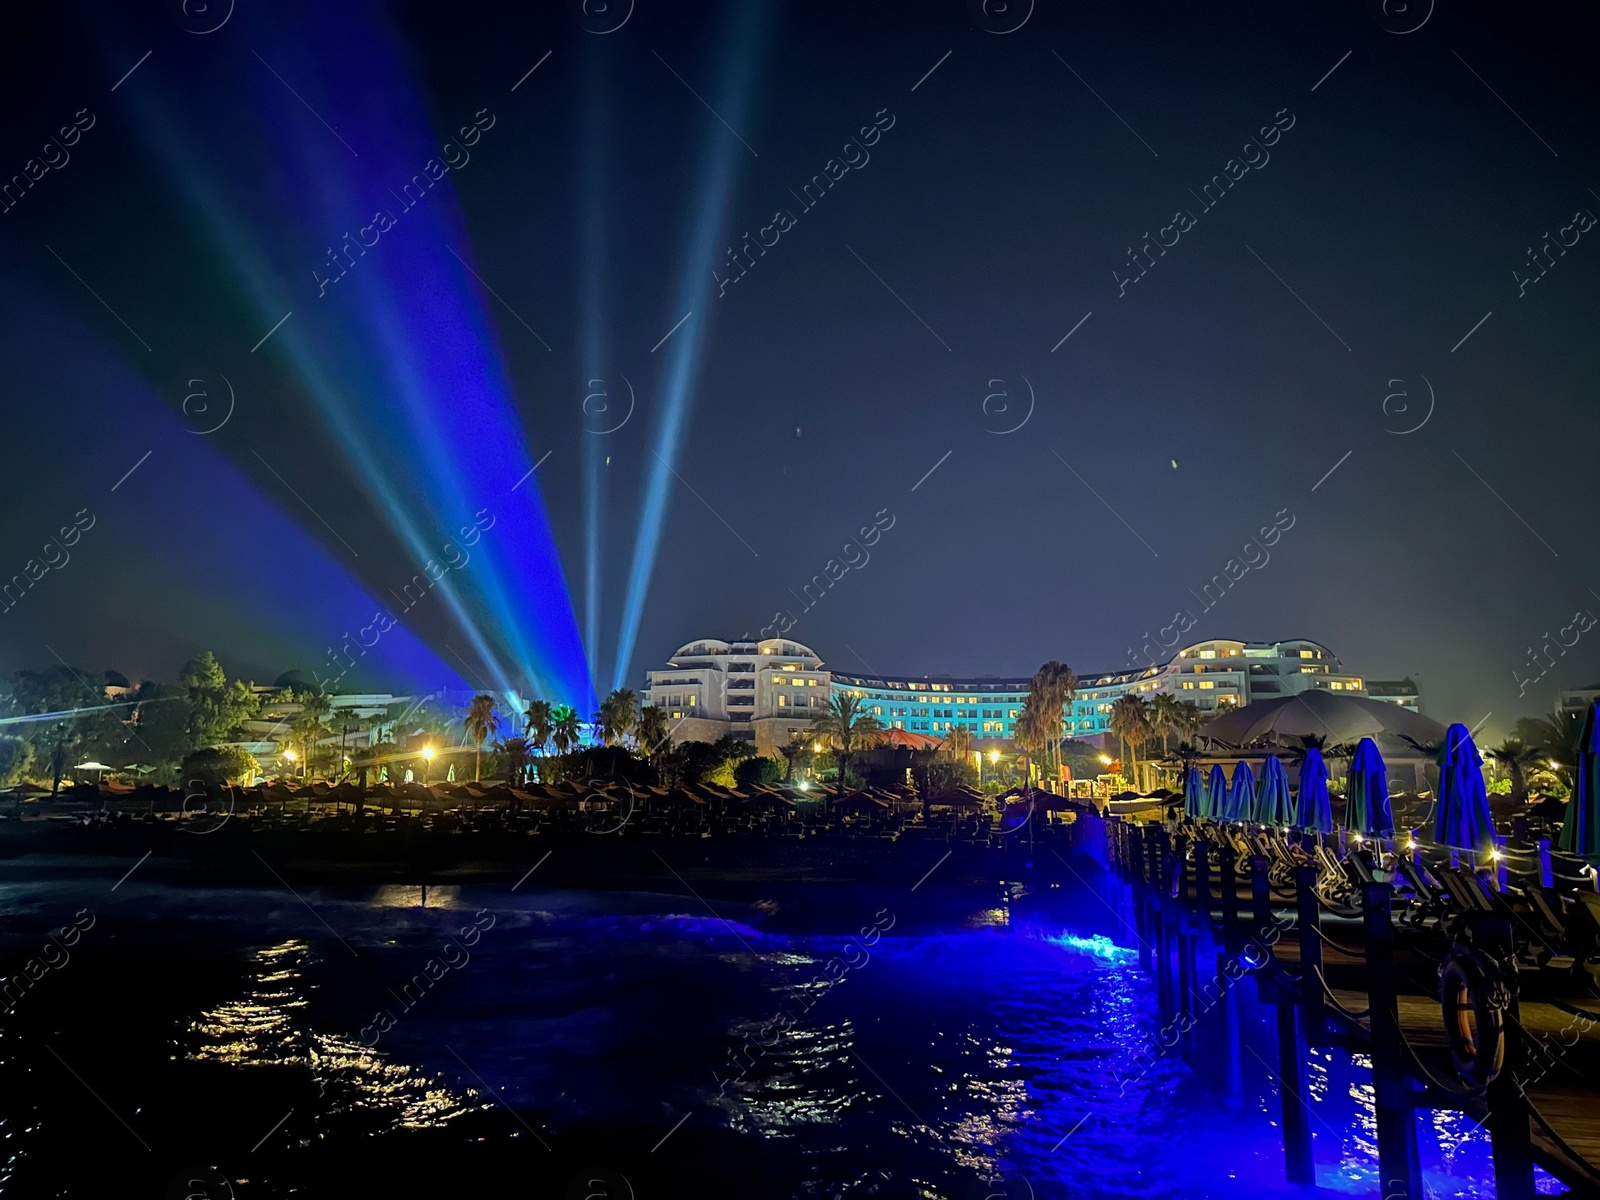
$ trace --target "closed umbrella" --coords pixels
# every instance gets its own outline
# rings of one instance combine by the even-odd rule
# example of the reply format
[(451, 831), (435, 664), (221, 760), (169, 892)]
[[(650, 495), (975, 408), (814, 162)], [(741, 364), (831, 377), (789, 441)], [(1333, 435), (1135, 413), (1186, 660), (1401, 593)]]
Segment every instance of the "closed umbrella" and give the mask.
[(1482, 771), (1481, 757), (1466, 727), (1458, 723), (1450, 726), (1438, 758), (1440, 782), (1434, 839), (1441, 845), (1459, 849), (1487, 852), (1495, 845), (1495, 833)]
[(1191, 765), (1186, 773), (1184, 789), (1184, 814), (1192, 820), (1200, 819), (1208, 815), (1206, 810), (1207, 800), (1201, 774), (1198, 766)]
[(1320, 750), (1314, 746), (1308, 746), (1299, 768), (1299, 787), (1292, 824), (1301, 829), (1318, 833), (1331, 833), (1334, 827), (1328, 785), (1329, 772)]
[(1281, 762), (1276, 755), (1269, 755), (1263, 765), (1263, 774), (1257, 791), (1253, 819), (1260, 824), (1282, 827), (1287, 827), (1293, 820), (1293, 803), (1287, 777)]
[(1241, 760), (1236, 765), (1223, 815), (1225, 820), (1246, 822), (1254, 819), (1255, 795), (1255, 777), (1248, 763)]
[(1223, 815), (1226, 810), (1228, 797), (1228, 783), (1220, 764), (1214, 764), (1208, 776), (1205, 815), (1210, 819), (1216, 821), (1224, 819)]
[(1362, 738), (1351, 763), (1346, 783), (1347, 802), (1345, 824), (1347, 829), (1368, 836), (1388, 836), (1393, 833), (1394, 825), (1389, 799), (1386, 766), (1375, 742), (1370, 738)]
[(1559, 844), (1561, 849), (1586, 859), (1592, 863), (1600, 863), (1600, 729), (1597, 724), (1597, 705), (1592, 702), (1584, 719), (1577, 746), (1573, 788), (1567, 805)]

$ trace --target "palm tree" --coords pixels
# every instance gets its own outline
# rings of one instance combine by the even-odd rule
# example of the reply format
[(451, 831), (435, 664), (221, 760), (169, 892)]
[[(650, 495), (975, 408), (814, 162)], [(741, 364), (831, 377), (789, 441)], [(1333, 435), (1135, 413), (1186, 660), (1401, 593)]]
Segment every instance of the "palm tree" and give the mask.
[(1183, 737), (1193, 736), (1204, 722), (1202, 711), (1194, 702), (1187, 700), (1175, 701), (1174, 710), (1177, 720), (1176, 728)]
[(1137, 755), (1138, 746), (1150, 737), (1152, 732), (1144, 701), (1132, 692), (1123, 695), (1113, 704), (1110, 719), (1111, 732), (1122, 742), (1125, 757), (1130, 765), (1130, 781), (1136, 783), (1138, 762)]
[(475, 744), (475, 783), (481, 779), (481, 755), (483, 744), (500, 729), (501, 720), (494, 710), (495, 698), (489, 694), (479, 694), (474, 696), (463, 720), (463, 725), (468, 736)]
[(295, 698), (301, 707), (291, 723), (291, 732), (300, 741), (303, 755), (302, 762), (304, 776), (309, 779), (312, 767), (312, 756), (313, 748), (327, 730), (326, 718), (332, 708), (332, 697), (320, 690), (297, 693)]
[(670, 735), (669, 717), (666, 710), (654, 705), (644, 707), (639, 713), (635, 733), (636, 743), (640, 751), (647, 757), (653, 759), (662, 751), (668, 742)]
[(575, 710), (569, 705), (555, 706), (551, 713), (551, 740), (558, 754), (563, 755), (579, 743), (581, 728), (581, 722)]
[(1539, 747), (1529, 745), (1513, 736), (1487, 752), (1486, 756), (1510, 776), (1510, 799), (1513, 806), (1520, 809), (1527, 802), (1528, 794), (1526, 767), (1537, 765), (1546, 756), (1546, 751)]
[(860, 698), (848, 693), (841, 693), (831, 697), (827, 714), (816, 719), (811, 727), (814, 738), (833, 750), (838, 763), (839, 773), (837, 795), (842, 798), (849, 759), (858, 751), (876, 745), (883, 732), (883, 726), (875, 717), (863, 711)]
[(383, 727), (391, 722), (393, 718), (387, 708), (383, 708), (363, 718), (360, 723), (360, 728), (364, 732), (369, 747), (377, 743)]
[(972, 737), (970, 731), (965, 726), (956, 725), (947, 731), (946, 735), (941, 744), (941, 749), (948, 753), (952, 758), (958, 761), (964, 760), (972, 752)]
[(547, 700), (535, 699), (529, 702), (525, 714), (525, 734), (531, 744), (543, 754), (550, 741), (552, 734), (552, 706)]
[[(529, 700), (524, 716), (524, 733), (529, 745), (537, 749), (538, 754), (541, 759), (545, 756), (553, 733), (552, 716), (552, 706), (548, 701), (540, 699)], [(543, 782), (542, 771), (539, 779)]]
[(603, 744), (609, 746), (631, 734), (637, 726), (637, 694), (629, 689), (616, 689), (601, 702), (595, 721), (600, 730)]
[(1177, 702), (1174, 697), (1166, 693), (1159, 693), (1150, 699), (1148, 706), (1148, 719), (1153, 732), (1159, 735), (1162, 741), (1163, 756), (1170, 752), (1170, 735), (1179, 727), (1179, 715), (1177, 711)]
[(1044, 729), (1046, 721), (1034, 695), (1031, 691), (1024, 701), (1023, 706), (1013, 724), (1013, 743), (1025, 758), (1024, 785), (1031, 785), (1033, 757), (1036, 753), (1047, 748), (1048, 742)]
[(1552, 717), (1522, 718), (1516, 721), (1512, 736), (1537, 751), (1536, 758), (1548, 760), (1551, 772), (1559, 781), (1570, 786), (1573, 782), (1571, 773), (1575, 758), (1575, 751), (1581, 727), (1581, 713), (1570, 711)]
[(528, 746), (526, 740), (519, 736), (514, 736), (501, 741), (500, 746), (506, 757), (507, 781), (514, 786), (525, 782), (528, 756)]
[(802, 731), (797, 731), (791, 734), (789, 742), (779, 748), (786, 761), (785, 782), (793, 782), (796, 771), (809, 763), (813, 754), (813, 735)]
[(1037, 731), (1054, 772), (1052, 778), (1059, 781), (1061, 761), (1060, 745), (1064, 732), (1064, 711), (1074, 698), (1079, 680), (1071, 668), (1053, 659), (1041, 665), (1030, 681), (1029, 698), (1036, 698), (1038, 727)]

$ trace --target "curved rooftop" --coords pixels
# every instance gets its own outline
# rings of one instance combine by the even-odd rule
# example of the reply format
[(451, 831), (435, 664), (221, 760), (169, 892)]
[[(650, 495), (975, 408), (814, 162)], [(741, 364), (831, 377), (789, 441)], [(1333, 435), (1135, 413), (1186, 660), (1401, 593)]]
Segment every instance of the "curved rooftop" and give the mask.
[(701, 638), (681, 646), (669, 657), (673, 660), (685, 657), (701, 657), (713, 655), (736, 655), (809, 658), (821, 661), (820, 655), (809, 647), (793, 639), (779, 638), (728, 641), (712, 638)]

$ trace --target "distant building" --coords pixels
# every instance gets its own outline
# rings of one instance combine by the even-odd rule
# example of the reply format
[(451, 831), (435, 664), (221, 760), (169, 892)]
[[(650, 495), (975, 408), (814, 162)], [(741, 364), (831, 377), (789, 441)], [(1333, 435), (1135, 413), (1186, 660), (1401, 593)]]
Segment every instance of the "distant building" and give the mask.
[[(972, 678), (879, 676), (827, 671), (817, 653), (794, 641), (728, 642), (705, 639), (680, 647), (664, 670), (650, 671), (644, 700), (667, 710), (676, 740), (713, 740), (725, 734), (754, 742), (762, 753), (772, 754), (825, 710), (831, 695), (852, 694), (887, 727), (942, 738), (956, 727), (966, 728), (975, 742), (1010, 740), (1028, 691), (1028, 679), (985, 676)], [(1065, 715), (1065, 736), (1099, 742), (1109, 735), (1111, 705), (1129, 691), (1147, 700), (1162, 692), (1194, 703), (1205, 717), (1232, 706), (1317, 688), (1367, 696), (1362, 678), (1345, 672), (1335, 654), (1320, 644), (1302, 639), (1278, 642), (1206, 641), (1181, 649), (1165, 664), (1098, 674), (1082, 672), (1074, 700)]]
[(725, 735), (754, 743), (759, 753), (773, 756), (795, 733), (804, 731), (829, 708), (830, 676), (813, 650), (795, 641), (776, 637), (756, 642), (703, 639), (683, 645), (671, 657), (666, 668), (649, 672), (642, 700), (668, 712), (673, 741), (714, 741)]
[[(370, 694), (330, 694), (330, 709), (324, 719), (328, 732), (317, 743), (319, 747), (340, 746), (349, 753), (366, 748), (377, 741), (394, 738), (397, 724), (408, 714), (414, 712), (425, 697), (372, 693)], [(295, 746), (289, 730), (302, 707), (300, 701), (275, 699), (280, 689), (258, 685), (253, 689), (263, 702), (259, 718), (243, 723), (241, 740), (232, 743), (264, 762)], [(381, 714), (388, 719), (380, 724), (370, 720)]]
[(1557, 694), (1555, 713), (1557, 717), (1575, 716), (1580, 719), (1585, 715), (1590, 704), (1600, 699), (1600, 681), (1584, 688), (1560, 690)]
[(1394, 703), (1420, 715), (1420, 688), (1409, 676), (1401, 680), (1366, 680), (1366, 691), (1369, 698)]
[(1028, 679), (989, 677), (955, 679), (947, 676), (925, 677), (888, 677), (833, 673), (832, 690), (857, 696), (868, 711), (891, 730), (905, 730), (942, 739), (955, 727), (967, 728), (974, 741), (1009, 739), (1028, 691)]

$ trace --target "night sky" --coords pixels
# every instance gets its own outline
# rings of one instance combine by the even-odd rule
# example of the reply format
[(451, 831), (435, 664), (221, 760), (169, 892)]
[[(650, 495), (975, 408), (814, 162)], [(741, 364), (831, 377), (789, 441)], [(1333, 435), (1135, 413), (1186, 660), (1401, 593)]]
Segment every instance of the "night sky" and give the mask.
[[(68, 663), (164, 678), (206, 646), (234, 673), (266, 679), (323, 661), (487, 506), (481, 554), (453, 571), (459, 606), (427, 597), (340, 684), (393, 687), (523, 680), (561, 700), (633, 685), (683, 641), (760, 634), (781, 610), (836, 670), (1019, 675), (1054, 657), (1084, 673), (1121, 667), (1187, 612), (1184, 640), (1315, 638), (1368, 678), (1418, 677), (1431, 715), (1498, 730), (1600, 676), (1600, 630), (1579, 632), (1600, 606), (1593, 513), (1600, 249), (1593, 27), (1567, 5), (1264, 5), (788, 4), (493, 5), (166, 4), (133, 5), (25, 5), (5, 39), (0, 172), (58, 159), (0, 218), (7, 439), (0, 577), (16, 574), (85, 509), (95, 522), (0, 621), (0, 670)], [(466, 126), (482, 131), (413, 211), (396, 192)], [(395, 224), (332, 285), (328, 261), (386, 205)], [(831, 562), (856, 564), (808, 612), (794, 595)], [(1531, 649), (1547, 639), (1556, 662), (1519, 697)], [(1208, 609), (1195, 594), (1234, 560), (1237, 579)], [(651, 474), (666, 480), (658, 544), (650, 537)], [(619, 666), (631, 586), (638, 599), (632, 656)], [(804, 185), (839, 176), (808, 208)]]

